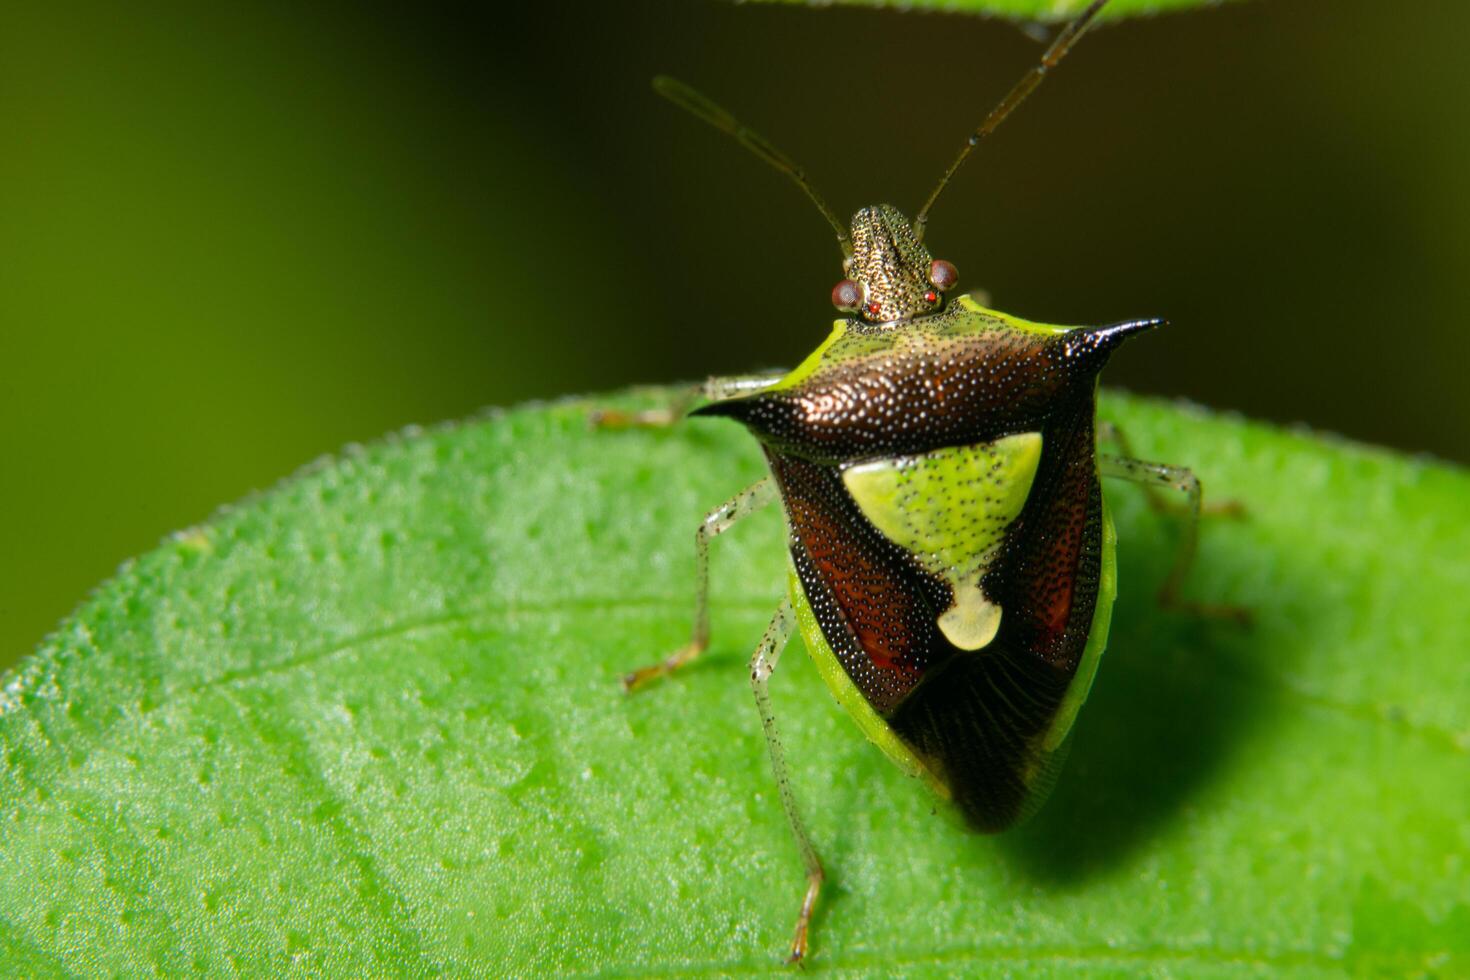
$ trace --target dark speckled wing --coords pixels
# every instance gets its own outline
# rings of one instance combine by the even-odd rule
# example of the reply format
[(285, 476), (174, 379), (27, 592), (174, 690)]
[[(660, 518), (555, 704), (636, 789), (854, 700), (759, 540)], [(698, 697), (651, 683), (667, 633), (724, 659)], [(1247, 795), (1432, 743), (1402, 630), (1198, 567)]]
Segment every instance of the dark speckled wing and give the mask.
[(905, 552), (879, 533), (861, 514), (843, 485), (838, 468), (768, 451), (768, 461), (783, 494), (792, 541), (792, 557), (808, 601), (831, 649), (867, 700), (883, 715), (893, 710), (923, 678), (939, 657), (948, 657), (950, 648), (937, 627), (937, 614), (948, 606), (948, 587), (916, 566)]

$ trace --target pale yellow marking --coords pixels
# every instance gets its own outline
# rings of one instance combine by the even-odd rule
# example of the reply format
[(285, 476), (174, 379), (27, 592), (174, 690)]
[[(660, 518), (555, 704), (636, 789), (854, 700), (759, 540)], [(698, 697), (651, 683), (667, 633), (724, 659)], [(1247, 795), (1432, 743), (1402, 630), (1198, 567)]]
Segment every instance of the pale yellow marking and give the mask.
[(911, 554), (925, 569), (949, 584), (953, 598), (950, 607), (936, 618), (940, 630), (955, 647), (968, 651), (983, 649), (996, 637), (1003, 611), (985, 595), (980, 584), (1002, 545), (1006, 530), (1024, 508), (1041, 455), (1041, 434), (1032, 432), (1009, 436), (989, 443), (943, 449), (914, 456), (885, 458), (854, 465), (843, 471), (843, 482), (866, 519), (889, 540)]
[(956, 586), (954, 602), (948, 610), (938, 617), (938, 625), (948, 640), (961, 650), (972, 651), (985, 647), (993, 640), (999, 628), (1002, 611), (1000, 607), (989, 601), (979, 587), (966, 583)]

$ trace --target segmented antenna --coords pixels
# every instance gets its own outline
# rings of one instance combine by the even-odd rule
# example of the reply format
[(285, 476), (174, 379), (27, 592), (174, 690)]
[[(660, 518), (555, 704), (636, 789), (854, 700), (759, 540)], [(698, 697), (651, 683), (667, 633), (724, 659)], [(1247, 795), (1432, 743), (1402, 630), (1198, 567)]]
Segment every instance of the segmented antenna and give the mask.
[(731, 136), (761, 159), (788, 176), (804, 191), (833, 228), (845, 257), (850, 257), (853, 250), (848, 230), (810, 183), (804, 170), (782, 152), (757, 133), (745, 126), (726, 110), (686, 84), (674, 78), (660, 75), (653, 80), (653, 87), (657, 93), (706, 122)]
[(922, 242), (929, 211), (954, 174), (981, 140), (995, 130), (1000, 124), (1041, 82), (1049, 71), (1060, 62), (1085, 32), (1108, 0), (1094, 0), (1086, 9), (1069, 23), (1055, 39), (1039, 61), (1011, 90), (990, 113), (970, 137), (917, 214), (913, 226), (916, 237)]

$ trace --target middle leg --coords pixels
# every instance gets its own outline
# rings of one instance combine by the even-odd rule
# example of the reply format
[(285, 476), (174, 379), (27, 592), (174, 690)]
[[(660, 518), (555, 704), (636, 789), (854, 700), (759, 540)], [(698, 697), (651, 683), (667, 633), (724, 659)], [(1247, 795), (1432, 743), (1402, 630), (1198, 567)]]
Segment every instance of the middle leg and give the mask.
[(1098, 455), (1098, 465), (1101, 476), (1124, 479), (1143, 486), (1152, 493), (1168, 487), (1185, 495), (1185, 504), (1181, 519), (1180, 540), (1172, 567), (1158, 595), (1159, 604), (1217, 618), (1231, 619), (1244, 624), (1251, 622), (1249, 610), (1235, 606), (1201, 603), (1183, 599), (1181, 595), (1183, 582), (1193, 564), (1197, 552), (1198, 530), (1202, 509), (1202, 486), (1197, 476), (1186, 467), (1155, 463), (1120, 456)]
[(621, 679), (625, 690), (632, 691), (654, 679), (668, 674), (691, 661), (707, 648), (710, 635), (708, 600), (708, 556), (710, 540), (730, 529), (736, 522), (776, 500), (776, 488), (772, 479), (767, 477), (750, 486), (707, 514), (695, 532), (695, 607), (694, 624), (690, 641), (660, 662), (631, 671)]

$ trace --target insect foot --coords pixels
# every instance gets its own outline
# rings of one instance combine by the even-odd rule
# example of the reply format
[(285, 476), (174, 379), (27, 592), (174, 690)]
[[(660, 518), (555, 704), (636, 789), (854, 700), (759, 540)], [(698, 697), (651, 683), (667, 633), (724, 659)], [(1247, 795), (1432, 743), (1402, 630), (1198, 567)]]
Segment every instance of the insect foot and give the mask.
[(666, 676), (696, 658), (705, 649), (706, 643), (692, 642), (680, 648), (662, 661), (633, 670), (623, 675), (621, 682), (625, 693), (632, 693), (659, 678)]

